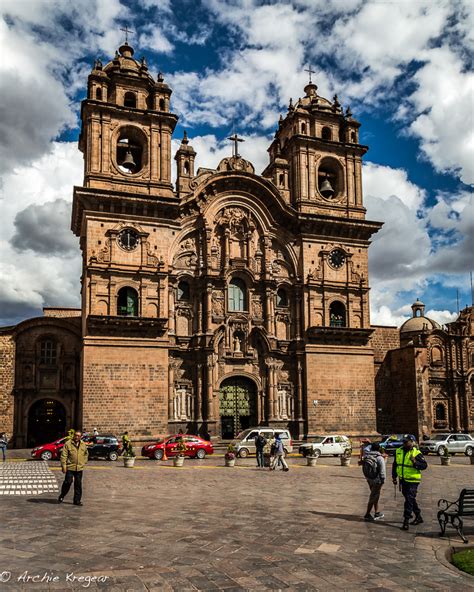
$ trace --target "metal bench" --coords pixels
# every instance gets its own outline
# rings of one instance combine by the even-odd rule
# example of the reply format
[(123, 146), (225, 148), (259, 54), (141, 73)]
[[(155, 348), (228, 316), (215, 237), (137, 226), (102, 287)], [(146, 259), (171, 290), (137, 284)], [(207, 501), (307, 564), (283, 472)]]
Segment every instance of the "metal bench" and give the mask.
[(438, 508), (440, 508), (437, 515), (441, 530), (440, 536), (444, 536), (447, 524), (449, 523), (455, 529), (466, 545), (468, 543), (468, 539), (464, 536), (463, 529), (463, 522), (462, 517), (469, 516), (474, 516), (474, 489), (468, 489), (464, 488), (461, 492), (458, 500), (451, 502), (442, 498), (438, 502)]

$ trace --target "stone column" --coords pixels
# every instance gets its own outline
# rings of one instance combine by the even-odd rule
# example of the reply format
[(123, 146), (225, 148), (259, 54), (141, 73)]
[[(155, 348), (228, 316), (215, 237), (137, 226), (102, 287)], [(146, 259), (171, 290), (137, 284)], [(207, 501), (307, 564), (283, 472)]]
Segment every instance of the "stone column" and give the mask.
[(207, 284), (206, 295), (206, 331), (209, 332), (211, 331), (212, 321), (212, 284)]
[(173, 409), (174, 387), (174, 363), (172, 359), (170, 359), (168, 369), (168, 421), (174, 418)]
[(207, 358), (206, 375), (206, 386), (205, 384), (206, 392), (206, 417), (207, 421), (211, 421), (215, 420), (213, 405), (213, 363), (212, 354), (209, 354)]
[(175, 334), (175, 321), (174, 298), (174, 289), (170, 284), (168, 291), (168, 314), (169, 322), (168, 327), (169, 333)]
[[(202, 364), (198, 363), (196, 366), (196, 405), (195, 414), (196, 422), (201, 423), (202, 421)], [(196, 427), (199, 428), (199, 426)]]

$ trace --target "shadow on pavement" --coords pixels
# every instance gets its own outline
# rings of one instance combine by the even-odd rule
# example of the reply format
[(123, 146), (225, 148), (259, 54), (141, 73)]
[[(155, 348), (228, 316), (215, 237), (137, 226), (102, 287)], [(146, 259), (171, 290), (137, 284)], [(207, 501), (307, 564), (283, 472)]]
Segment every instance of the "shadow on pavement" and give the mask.
[(58, 499), (56, 498), (52, 499), (48, 498), (31, 498), (27, 500), (27, 501), (31, 503), (37, 503), (50, 504), (59, 505), (58, 503)]
[[(362, 515), (355, 515), (338, 513), (324, 512), (320, 511), (310, 510), (310, 513), (317, 515), (323, 516), (334, 519), (340, 519), (348, 521), (357, 522), (364, 522)], [(368, 522), (365, 524), (370, 524), (378, 526), (385, 526), (393, 528), (400, 529), (400, 522), (392, 523), (383, 519), (372, 522)]]

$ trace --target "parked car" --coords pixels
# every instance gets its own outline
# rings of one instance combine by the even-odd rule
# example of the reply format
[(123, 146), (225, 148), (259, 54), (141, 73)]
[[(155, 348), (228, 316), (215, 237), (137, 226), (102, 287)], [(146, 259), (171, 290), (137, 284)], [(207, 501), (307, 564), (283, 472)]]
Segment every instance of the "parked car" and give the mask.
[(299, 453), (306, 457), (307, 456), (339, 456), (345, 453), (345, 451), (351, 448), (351, 443), (348, 437), (343, 435), (333, 435), (321, 436), (315, 436), (311, 437), (311, 441), (300, 445), (299, 449)]
[(403, 440), (404, 434), (392, 434), (390, 435), (383, 435), (382, 439), (379, 443), (380, 447), (389, 455), (394, 455), (397, 449), (403, 446)]
[(276, 429), (268, 427), (256, 427), (254, 428), (249, 428), (241, 432), (233, 442), (238, 456), (245, 459), (250, 454), (256, 454), (255, 439), (258, 434), (262, 434), (267, 441), (279, 434), (283, 443), (285, 456), (293, 451), (292, 437), (288, 429)]
[(444, 456), (447, 450), (450, 454), (463, 453), (467, 456), (472, 456), (474, 453), (474, 440), (472, 436), (465, 434), (451, 434), (440, 434), (436, 435), (429, 440), (423, 441), (420, 444), (420, 449), (423, 454), (437, 454), (440, 456)]
[(116, 461), (123, 451), (122, 445), (116, 436), (109, 434), (105, 434), (103, 435), (98, 435), (86, 438), (85, 440), (88, 444), (89, 459), (105, 458), (112, 461)]
[(45, 460), (47, 461), (57, 459), (59, 458), (62, 449), (66, 440), (66, 436), (53, 442), (38, 446), (32, 449), (31, 454), (32, 458), (37, 459)]
[(199, 436), (186, 434), (182, 436), (176, 435), (167, 437), (154, 443), (143, 446), (141, 453), (142, 455), (151, 459), (162, 460), (164, 453), (164, 449), (166, 449), (166, 455), (172, 457), (178, 453), (177, 446), (178, 439), (182, 437), (186, 445), (186, 452), (183, 454), (188, 457), (192, 457), (202, 459), (207, 455), (213, 454), (214, 451), (212, 442), (205, 440)]

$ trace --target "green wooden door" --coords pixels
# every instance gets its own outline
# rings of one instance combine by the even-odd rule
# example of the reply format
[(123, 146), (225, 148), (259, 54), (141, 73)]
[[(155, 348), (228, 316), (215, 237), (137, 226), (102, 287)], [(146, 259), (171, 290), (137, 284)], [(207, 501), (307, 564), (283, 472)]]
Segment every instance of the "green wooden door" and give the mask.
[(226, 380), (221, 386), (220, 393), (220, 406), (221, 428), (222, 438), (226, 439), (235, 437), (242, 430), (256, 424), (257, 419), (256, 408), (256, 398), (255, 385), (251, 380), (243, 378), (234, 378)]

